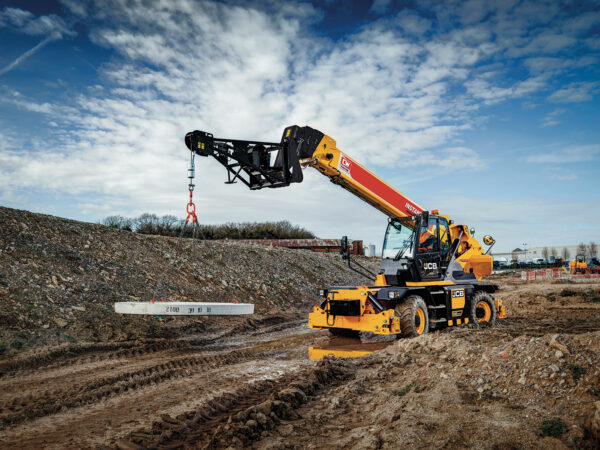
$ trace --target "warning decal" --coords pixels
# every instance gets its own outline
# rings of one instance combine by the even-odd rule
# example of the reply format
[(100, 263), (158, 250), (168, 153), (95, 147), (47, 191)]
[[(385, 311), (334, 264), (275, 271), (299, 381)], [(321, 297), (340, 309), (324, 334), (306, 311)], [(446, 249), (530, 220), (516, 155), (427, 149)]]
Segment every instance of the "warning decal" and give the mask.
[(338, 166), (338, 170), (342, 171), (348, 175), (350, 175), (351, 169), (351, 160), (345, 156), (346, 155), (341, 154)]
[(353, 179), (357, 183), (396, 209), (404, 215), (409, 216), (421, 213), (423, 209), (396, 190), (381, 180), (372, 173), (341, 152), (337, 168), (341, 174)]

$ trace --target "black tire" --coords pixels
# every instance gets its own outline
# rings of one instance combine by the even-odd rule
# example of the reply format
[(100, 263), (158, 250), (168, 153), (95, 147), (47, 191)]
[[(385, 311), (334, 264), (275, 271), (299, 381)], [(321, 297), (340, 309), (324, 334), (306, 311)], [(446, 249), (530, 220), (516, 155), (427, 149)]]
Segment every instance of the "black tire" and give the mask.
[(470, 322), (476, 325), (480, 325), (485, 324), (490, 325), (494, 325), (497, 315), (496, 307), (492, 296), (488, 293), (483, 291), (477, 291), (472, 298), (470, 308)]
[(333, 336), (350, 337), (358, 338), (360, 332), (357, 330), (348, 329), (340, 328), (328, 328), (329, 331)]
[(400, 324), (401, 332), (399, 337), (415, 337), (427, 333), (429, 330), (429, 321), (427, 307), (421, 296), (413, 295), (407, 298), (395, 307), (395, 311), (400, 319)]

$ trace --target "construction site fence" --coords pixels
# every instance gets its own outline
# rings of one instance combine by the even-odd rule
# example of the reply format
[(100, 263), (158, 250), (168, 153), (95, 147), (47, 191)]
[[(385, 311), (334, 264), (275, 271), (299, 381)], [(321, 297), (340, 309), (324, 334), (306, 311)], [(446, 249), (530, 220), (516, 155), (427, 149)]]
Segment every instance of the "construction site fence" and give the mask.
[[(226, 239), (222, 240), (216, 240), (216, 242), (231, 242), (247, 244), (260, 245), (272, 247), (283, 247), (293, 249), (299, 249), (310, 250), (318, 252), (340, 252), (341, 246), (341, 240), (337, 239)], [(350, 247), (348, 253), (356, 255), (363, 255), (364, 249), (362, 240), (349, 240)]]
[(551, 268), (547, 269), (541, 269), (521, 272), (521, 276), (522, 280), (527, 281), (562, 279), (577, 279), (596, 278), (600, 278), (600, 273), (593, 273), (589, 272), (572, 274), (566, 271), (562, 268)]

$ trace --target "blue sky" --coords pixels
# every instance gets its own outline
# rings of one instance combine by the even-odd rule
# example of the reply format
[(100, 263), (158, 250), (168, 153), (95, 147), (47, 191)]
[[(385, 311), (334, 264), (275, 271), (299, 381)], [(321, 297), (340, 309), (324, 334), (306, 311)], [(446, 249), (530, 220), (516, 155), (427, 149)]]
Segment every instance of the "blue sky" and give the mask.
[[(0, 205), (94, 222), (110, 214), (136, 215), (145, 212), (184, 215), (188, 153), (182, 142), (185, 132), (201, 128), (218, 136), (277, 141), (285, 125), (310, 125), (337, 139), (338, 146), (424, 207), (437, 210), (477, 229), (477, 237), (490, 233), (496, 238), (499, 252), (519, 246), (558, 245), (600, 240), (600, 1), (446, 1), (305, 2), (91, 1), (0, 2)], [(200, 220), (207, 223), (288, 219), (327, 237), (347, 235), (380, 245), (386, 221), (383, 215), (315, 173), (305, 171), (305, 182), (285, 189), (250, 192), (242, 185), (224, 185), (225, 174), (215, 161), (198, 160), (196, 197)]]

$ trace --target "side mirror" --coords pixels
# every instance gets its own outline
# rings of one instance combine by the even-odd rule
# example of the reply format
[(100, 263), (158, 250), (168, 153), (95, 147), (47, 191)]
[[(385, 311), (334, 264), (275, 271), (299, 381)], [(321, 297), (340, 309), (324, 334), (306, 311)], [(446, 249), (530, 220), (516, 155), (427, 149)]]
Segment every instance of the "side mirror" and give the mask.
[(470, 228), (469, 233), (470, 231), (471, 236), (474, 236), (475, 232), (475, 229), (474, 228)]
[(483, 239), (484, 243), (489, 246), (495, 243), (495, 240), (489, 235), (485, 235)]
[(483, 240), (484, 244), (489, 246), (485, 254), (488, 254), (491, 250), (495, 243), (495, 239), (490, 235), (485, 235), (483, 238)]
[(340, 255), (341, 253), (343, 259), (347, 259), (348, 257), (348, 238), (347, 236), (343, 236), (341, 239), (340, 250)]

